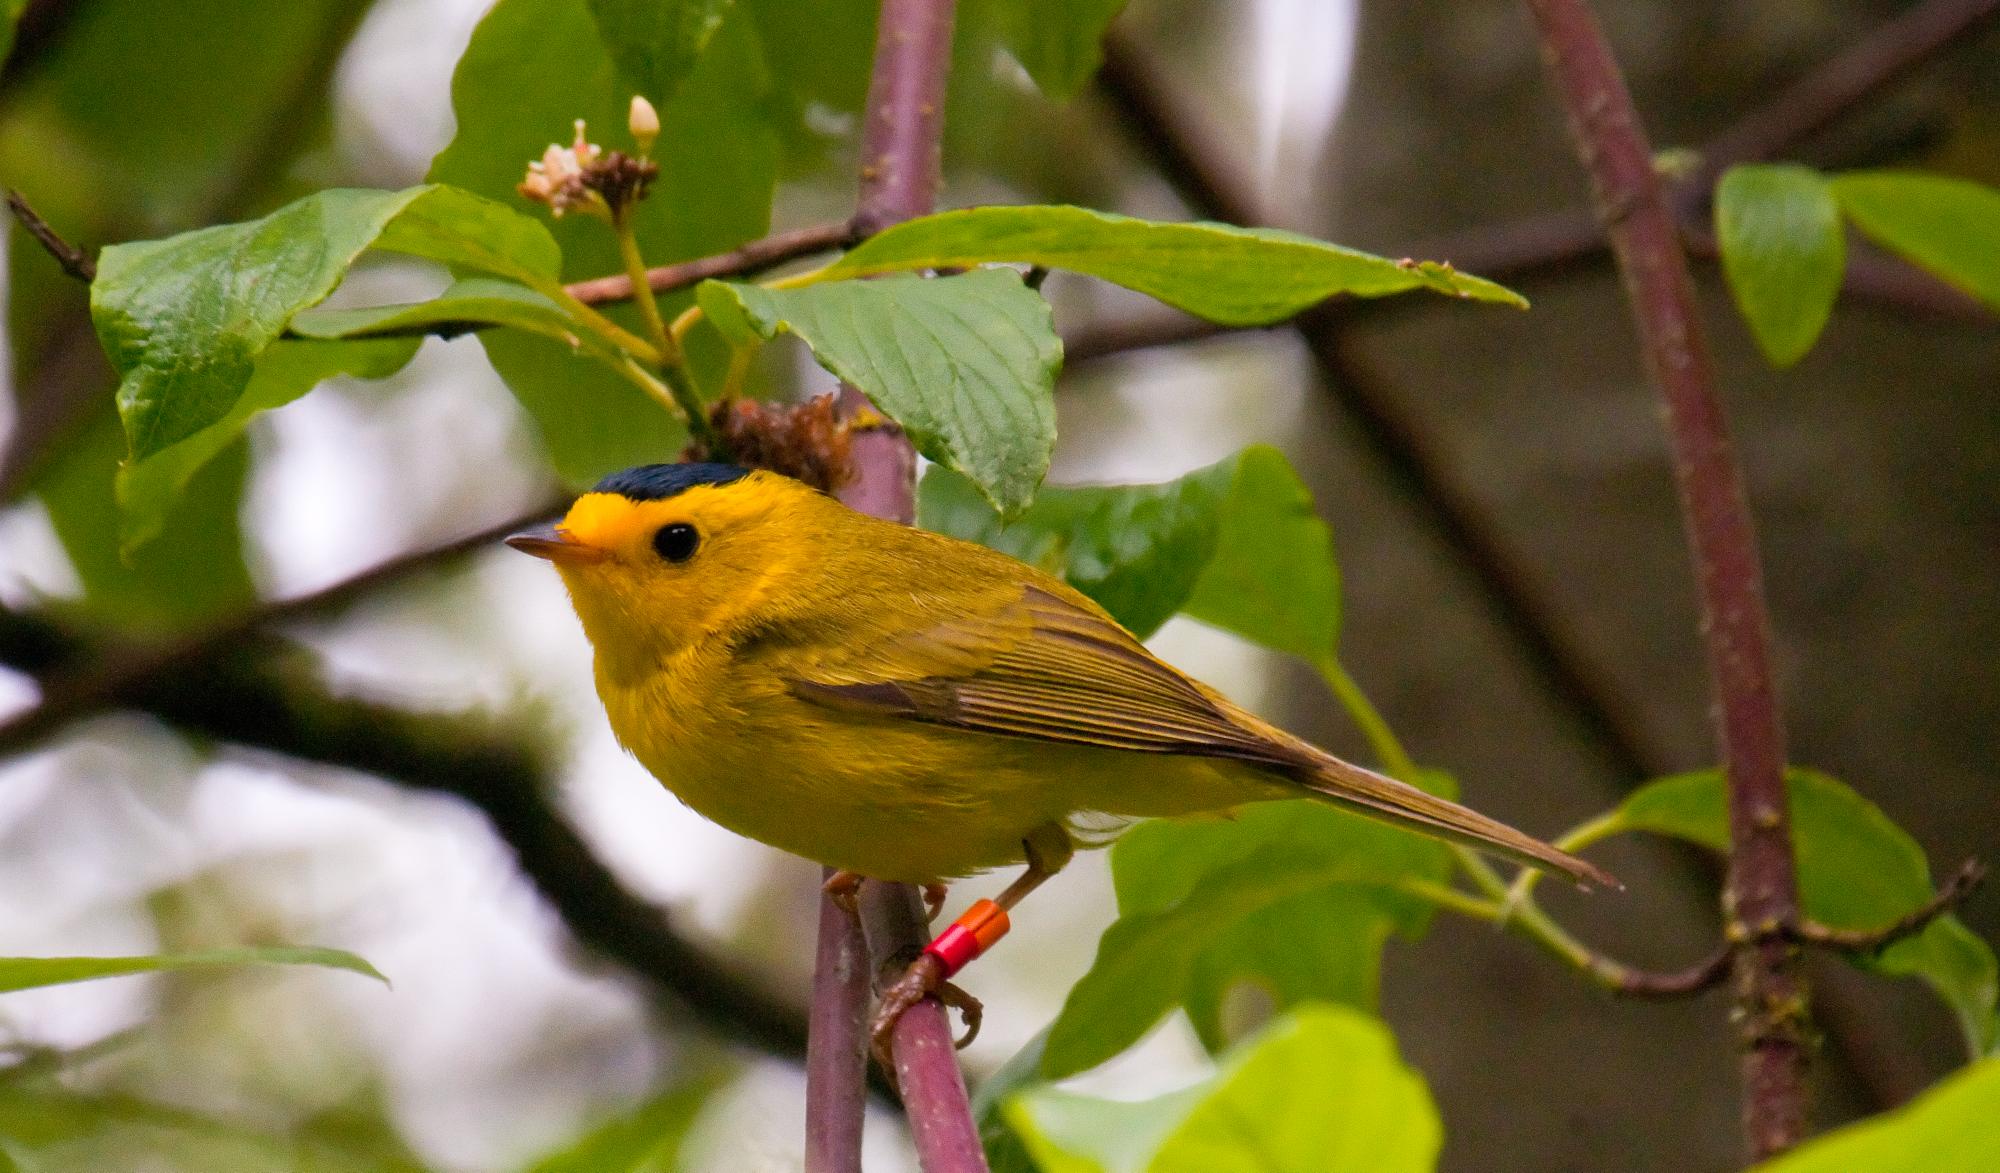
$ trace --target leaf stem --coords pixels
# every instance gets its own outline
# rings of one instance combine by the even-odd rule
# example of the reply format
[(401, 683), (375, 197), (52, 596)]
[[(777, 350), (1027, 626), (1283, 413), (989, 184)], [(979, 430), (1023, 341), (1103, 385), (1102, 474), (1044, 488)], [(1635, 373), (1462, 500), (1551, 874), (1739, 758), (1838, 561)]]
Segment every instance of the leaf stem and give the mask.
[(684, 369), (677, 365), (664, 365), (657, 368), (657, 374), (631, 355), (626, 355), (614, 366), (617, 371), (671, 411), (685, 418), (691, 435), (714, 452), (720, 452), (721, 438), (710, 421), (701, 399), (687, 378)]
[(647, 269), (628, 211), (614, 218), (613, 225), (622, 262), (628, 277), (632, 280), (635, 299), (648, 333), (659, 348), (662, 365), (676, 365), (681, 361), (676, 339), (668, 332), (647, 276)]
[(1357, 682), (1336, 657), (1328, 656), (1318, 667), (1323, 679), (1369, 743), (1372, 751), (1390, 775), (1412, 785), (1418, 785), (1420, 770), (1388, 723)]
[(648, 364), (661, 365), (665, 356), (655, 344), (625, 329), (600, 311), (576, 298), (563, 285), (553, 280), (540, 280), (530, 283), (532, 288), (555, 301), (570, 314), (576, 322), (619, 349)]
[[(1620, 988), (1635, 971), (1596, 952), (1562, 927), (1532, 900), (1527, 886), (1518, 880), (1512, 887), (1491, 863), (1468, 847), (1452, 843), (1453, 857), (1485, 899), (1452, 887), (1409, 880), (1407, 889), (1455, 912), (1507, 927), (1536, 943), (1563, 962), (1610, 988)], [(1338, 659), (1328, 656), (1317, 668), (1389, 774), (1411, 785), (1421, 785), (1421, 772), (1382, 714)], [(1532, 869), (1523, 869), (1523, 877), (1539, 875)]]

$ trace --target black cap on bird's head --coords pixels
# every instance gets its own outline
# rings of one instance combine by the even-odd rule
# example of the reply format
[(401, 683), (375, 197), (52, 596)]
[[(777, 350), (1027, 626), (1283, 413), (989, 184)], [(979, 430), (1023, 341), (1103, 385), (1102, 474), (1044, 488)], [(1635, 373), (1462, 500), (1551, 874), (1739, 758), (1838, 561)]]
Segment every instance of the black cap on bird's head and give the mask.
[(651, 464), (626, 469), (604, 477), (590, 492), (616, 494), (635, 502), (665, 500), (698, 485), (720, 486), (733, 483), (749, 475), (750, 470), (732, 464), (691, 462)]
[(741, 482), (752, 475), (752, 470), (725, 463), (686, 462), (643, 465), (610, 474), (580, 497), (562, 523), (530, 529), (506, 538), (507, 544), (518, 550), (565, 565), (602, 562), (638, 520), (655, 514), (657, 505), (700, 487), (720, 488)]

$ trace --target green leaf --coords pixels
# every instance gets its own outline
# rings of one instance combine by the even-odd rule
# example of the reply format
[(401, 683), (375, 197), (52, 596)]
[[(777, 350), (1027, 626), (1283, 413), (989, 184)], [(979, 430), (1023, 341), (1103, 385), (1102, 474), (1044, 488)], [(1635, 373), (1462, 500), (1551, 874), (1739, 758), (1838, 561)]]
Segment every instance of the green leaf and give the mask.
[(1066, 579), (1143, 639), (1183, 607), (1219, 546), (1222, 511), (1243, 456), (1239, 455), (1165, 483), (1115, 486), (1044, 486), (1031, 506), (1011, 521), (1004, 520), (967, 478), (942, 467), (931, 467), (920, 484), (917, 520), (923, 527), (991, 547)]
[(1792, 366), (1811, 348), (1826, 324), (1839, 290), (1845, 263), (1845, 243), (1838, 207), (1825, 177), (1811, 168), (1789, 164), (1756, 164), (1733, 167), (1724, 174), (1717, 188), (1715, 222), (1723, 270), (1733, 297), (1768, 360), (1776, 367)]
[(559, 279), (563, 260), (561, 249), (545, 225), (518, 210), (469, 191), (440, 183), (409, 190), (419, 193), (385, 227), (373, 244), (376, 248), (429, 258), (457, 268), (469, 268), (529, 284), (548, 283)]
[(2000, 1168), (2000, 1058), (1990, 1058), (1952, 1074), (1906, 1106), (1825, 1134), (1778, 1158), (1755, 1167), (1755, 1173), (1941, 1173), (1946, 1170), (1974, 1170)]
[(1525, 299), (1503, 287), (1435, 262), (1395, 261), (1275, 229), (1247, 229), (1211, 223), (1160, 223), (1068, 206), (996, 206), (941, 213), (896, 225), (851, 250), (830, 268), (829, 277), (852, 277), (904, 270), (961, 268), (990, 263), (1023, 263), (1083, 273), (1145, 293), (1172, 306), (1225, 325), (1250, 326), (1279, 322), (1334, 295), (1377, 297), (1418, 289), (1525, 308)]
[(605, 45), (627, 83), (658, 106), (674, 96), (724, 22), (736, 0), (589, 0), (589, 7)]
[(0, 993), (140, 973), (262, 964), (305, 965), (343, 969), (387, 983), (386, 979), (365, 960), (344, 950), (305, 946), (243, 946), (186, 953), (144, 956), (0, 958)]
[[(1786, 775), (1804, 911), (1811, 919), (1838, 929), (1862, 931), (1885, 927), (1928, 901), (1935, 890), (1921, 846), (1874, 805), (1842, 783), (1816, 771), (1794, 768)], [(1921, 977), (1957, 1014), (1973, 1055), (1987, 1054), (1999, 1041), (2000, 968), (1990, 947), (1953, 916), (1944, 916), (1923, 931), (1862, 962), (1866, 967), (1888, 975)], [(1644, 831), (1686, 839), (1722, 852), (1728, 845), (1726, 790), (1721, 773), (1711, 770), (1658, 780), (1634, 792), (1615, 814), (1617, 829)]]
[(1434, 1169), (1442, 1139), (1442, 1123), (1422, 1077), (1402, 1062), (1387, 1027), (1371, 1017), (1337, 1006), (1310, 1006), (1291, 1013), (1233, 1051), (1214, 1077), (1187, 1089), (1140, 1103), (1097, 1100), (1048, 1088), (1033, 1089), (1007, 1103), (1007, 1117), (1046, 1173), (1422, 1173)]
[(1027, 510), (1006, 524), (963, 478), (934, 467), (919, 487), (918, 518), (926, 528), (985, 544), (1063, 577), (1144, 638), (1179, 610), (1258, 643), (1322, 664), (1334, 655), (1340, 617), (1340, 588), (1329, 528), (1316, 516), (1309, 492), (1281, 452), (1261, 444), (1169, 482), (1145, 485), (1044, 487)]
[(1239, 454), (1235, 477), (1219, 514), (1218, 542), (1183, 609), (1188, 615), (1267, 647), (1300, 657), (1320, 669), (1334, 660), (1341, 617), (1340, 583), (1329, 526), (1318, 516), (1309, 490), (1280, 452), (1257, 445)]
[[(430, 178), (501, 200), (511, 200), (529, 162), (553, 142), (569, 143), (574, 119), (585, 118), (595, 140), (614, 147), (622, 141), (632, 87), (621, 79), (586, 0), (499, 0), (479, 23), (453, 75), (452, 94), (457, 134), (432, 163)], [(652, 154), (662, 173), (632, 217), (643, 254), (653, 265), (720, 252), (766, 232), (779, 150), (769, 121), (772, 80), (761, 58), (756, 32), (740, 3), (723, 21), (674, 97), (659, 107), (663, 130)], [(672, 458), (686, 440), (680, 420), (621, 377), (556, 340), (497, 330), (479, 336), (490, 358), (536, 427), (557, 473), (572, 486), (585, 486), (614, 469)], [(565, 281), (622, 271), (614, 237), (600, 220), (570, 215), (547, 225), (561, 249)], [(609, 313), (629, 329), (639, 326), (631, 307), (613, 307)], [(693, 299), (685, 293), (664, 300), (669, 315)]]
[(253, 417), (301, 397), (319, 383), (338, 374), (377, 379), (393, 374), (408, 362), (420, 342), (414, 338), (345, 343), (281, 341), (266, 349), (255, 361), (253, 375), (228, 415), (184, 440), (150, 456), (121, 464), (116, 478), (120, 553), (128, 560), (160, 535), (196, 472), (239, 439)]
[[(1148, 821), (1125, 834), (1111, 852), (1121, 916), (1102, 937), (1092, 968), (1072, 989), (1050, 1033), (1043, 1057), (1043, 1075), (1056, 1079), (1095, 1066), (1136, 1042), (1175, 1006), (1186, 1006), (1204, 1043), (1218, 1049), (1226, 1040), (1222, 1012), (1229, 990), (1246, 979), (1264, 987), (1281, 1009), (1310, 1000), (1334, 1000), (1372, 1009), (1381, 947), (1392, 930), (1415, 936), (1429, 924), (1431, 905), (1396, 888), (1407, 880), (1443, 880), (1450, 860), (1442, 845), (1325, 805), (1299, 801), (1252, 804), (1226, 822)], [(1298, 940), (1308, 928), (1316, 939)]]
[(121, 485), (120, 500), (130, 508), (121, 545), (128, 554), (159, 531), (161, 518), (193, 471), (235, 437), (255, 412), (297, 397), (319, 379), (342, 370), (378, 376), (398, 369), (414, 349), (324, 352), (314, 362), (276, 361), (285, 378), (252, 388), (266, 352), (300, 313), (328, 296), (360, 253), (373, 246), (530, 281), (552, 281), (561, 257), (546, 229), (531, 219), (465, 191), (434, 185), (394, 192), (339, 188), (309, 196), (256, 221), (205, 229), (162, 240), (106, 248), (92, 290), (92, 311), (100, 337), (121, 379), (117, 401), (128, 439), (132, 486)]
[(979, 1132), (991, 1173), (1034, 1173), (1036, 1166), (1021, 1137), (1008, 1123), (1004, 1111), (1006, 1105), (1017, 1093), (1041, 1083), (1040, 1072), (1048, 1030), (1044, 1028), (994, 1072), (980, 1081), (972, 1090), (970, 1110)]
[(389, 221), (421, 193), (339, 189), (311, 195), (259, 221), (208, 228), (162, 240), (112, 246), (103, 250), (92, 292), (92, 311), (99, 337), (121, 379), (118, 400), (133, 457), (141, 459), (197, 432), (227, 415), (251, 377), (256, 357), (280, 335), (294, 313), (325, 298)]
[(1061, 345), (1048, 303), (1009, 270), (987, 269), (932, 280), (903, 275), (872, 281), (835, 281), (786, 290), (717, 282), (704, 282), (700, 295), (705, 306), (733, 300), (749, 324), (765, 339), (781, 331), (797, 334), (824, 368), (864, 391), (879, 409), (902, 426), (920, 453), (967, 476), (996, 510), (1011, 516), (1026, 506), (1046, 473), (1055, 440), (1054, 382), (1061, 363)]
[(1102, 40), (1110, 23), (1125, 5), (1125, 0), (1001, 0), (995, 14), (1003, 43), (1047, 96), (1063, 100), (1076, 96), (1102, 63)]
[(623, 1115), (612, 1118), (529, 1166), (527, 1173), (673, 1173), (679, 1166), (680, 1152), (696, 1118), (732, 1073), (725, 1067), (687, 1077)]
[(373, 245), (522, 277), (548, 276), (557, 259), (546, 231), (532, 221), (462, 191), (426, 185), (397, 192), (338, 188), (303, 198), (258, 221), (203, 229), (158, 241), (112, 246), (102, 251), (91, 306), (99, 337), (121, 378), (118, 400), (133, 458), (143, 459), (227, 417), (250, 380), (257, 356), (281, 335), (294, 315), (326, 298), (361, 252)]
[(596, 333), (579, 329), (574, 319), (551, 299), (520, 284), (486, 278), (469, 278), (454, 283), (435, 298), (424, 302), (344, 309), (315, 308), (294, 317), (290, 333), (303, 338), (327, 340), (431, 335), (447, 337), (487, 326), (505, 326), (548, 337), (575, 348), (604, 346)]
[(1950, 284), (1993, 307), (2000, 308), (2000, 190), (1967, 180), (1916, 171), (1881, 170), (1840, 173), (1829, 180), (1836, 201), (1862, 232)]
[(1212, 1080), (1143, 1101), (1106, 1100), (1042, 1086), (1005, 1102), (1002, 1111), (1011, 1135), (1021, 1143), (1033, 1164), (1042, 1173), (1139, 1173), (1213, 1087)]

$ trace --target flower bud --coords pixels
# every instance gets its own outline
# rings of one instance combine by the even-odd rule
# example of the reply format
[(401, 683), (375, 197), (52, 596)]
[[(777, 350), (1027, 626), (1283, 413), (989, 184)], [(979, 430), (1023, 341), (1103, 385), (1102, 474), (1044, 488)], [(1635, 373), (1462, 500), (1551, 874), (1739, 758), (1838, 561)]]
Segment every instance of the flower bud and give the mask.
[(628, 117), (628, 128), (638, 150), (641, 155), (649, 153), (660, 131), (660, 121), (656, 109), (644, 96), (635, 94), (631, 100)]

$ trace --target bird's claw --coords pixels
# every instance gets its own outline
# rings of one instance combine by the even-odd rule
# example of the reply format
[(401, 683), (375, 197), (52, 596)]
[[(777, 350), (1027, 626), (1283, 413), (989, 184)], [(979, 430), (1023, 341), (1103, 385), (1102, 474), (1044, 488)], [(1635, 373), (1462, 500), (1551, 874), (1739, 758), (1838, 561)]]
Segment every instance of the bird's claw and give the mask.
[(927, 922), (934, 922), (940, 913), (948, 894), (948, 885), (940, 882), (932, 882), (922, 885), (922, 895), (925, 905)]
[(850, 917), (859, 921), (858, 893), (865, 877), (854, 872), (843, 870), (836, 870), (826, 878), (822, 885), (822, 891), (830, 900)]
[(965, 1033), (954, 1043), (959, 1049), (967, 1046), (977, 1037), (983, 1017), (983, 1005), (965, 990), (944, 980), (943, 964), (933, 955), (923, 954), (911, 963), (895, 982), (882, 991), (870, 1027), (873, 1055), (892, 1076), (895, 1070), (891, 1045), (895, 1029), (903, 1014), (927, 997), (935, 995), (945, 1006), (958, 1010), (965, 1025)]

